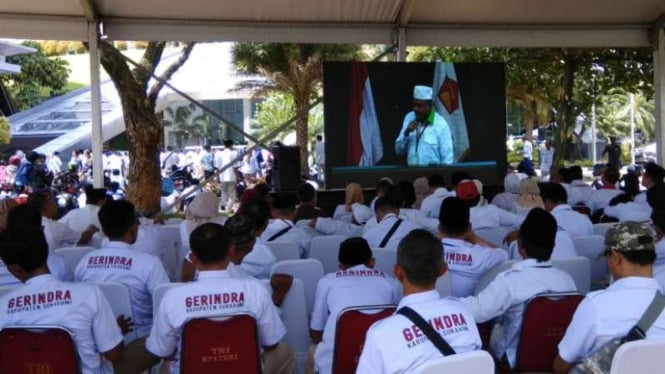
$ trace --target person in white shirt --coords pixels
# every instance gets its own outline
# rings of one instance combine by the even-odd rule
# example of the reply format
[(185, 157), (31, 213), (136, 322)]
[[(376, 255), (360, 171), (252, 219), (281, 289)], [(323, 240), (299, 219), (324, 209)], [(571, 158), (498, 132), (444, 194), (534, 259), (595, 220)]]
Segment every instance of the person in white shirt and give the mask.
[(497, 248), (492, 244), (478, 237), (471, 228), (469, 207), (457, 197), (451, 197), (444, 200), (441, 205), (439, 219), (439, 232), (442, 239), (445, 255), (444, 259), (448, 265), (448, 269), (451, 274), (452, 297), (464, 297), (472, 295), (479, 279), (489, 270), (507, 260), (507, 254), (504, 250)]
[(445, 181), (442, 175), (438, 174), (434, 174), (428, 177), (428, 184), (431, 191), (430, 195), (423, 199), (420, 209), (429, 218), (437, 219), (439, 214), (441, 203), (446, 197), (455, 196), (455, 192), (447, 190), (445, 187)]
[(495, 195), (491, 202), (493, 205), (510, 212), (514, 212), (520, 192), (520, 184), (521, 180), (529, 177), (525, 174), (512, 172), (507, 174), (504, 179), (504, 192)]
[[(42, 224), (42, 218), (39, 211), (35, 207), (24, 204), (12, 208), (7, 215), (7, 220), (6, 231), (24, 226), (33, 227), (43, 231)], [(72, 270), (63, 256), (53, 252), (49, 252), (47, 259), (47, 263), (49, 271), (56, 279), (67, 282), (72, 282), (74, 279)], [(0, 285), (12, 285), (21, 284), (20, 280), (13, 276), (4, 263), (0, 263)]]
[(590, 209), (592, 213), (596, 212), (607, 207), (611, 199), (622, 193), (616, 186), (620, 178), (620, 174), (618, 170), (612, 167), (607, 167), (604, 171), (601, 178), (602, 188), (593, 192), (590, 197), (586, 202), (586, 204)]
[[(609, 229), (605, 238), (605, 255), (610, 273), (615, 280), (607, 289), (588, 293), (577, 308), (563, 338), (558, 346), (558, 355), (554, 362), (554, 373), (568, 373), (575, 363), (591, 355), (612, 339), (625, 337), (644, 314), (660, 287), (652, 275), (653, 264), (656, 257), (654, 242), (650, 231), (637, 222), (622, 222)], [(665, 313), (661, 313), (645, 333), (647, 340), (665, 340)]]
[(583, 181), (583, 172), (581, 166), (574, 165), (566, 169), (565, 174), (569, 185), (567, 189), (567, 203), (570, 205), (588, 205), (588, 202), (594, 192), (593, 188)]
[(127, 201), (112, 201), (107, 203), (99, 210), (99, 217), (103, 231), (110, 241), (103, 244), (103, 248), (92, 252), (84, 256), (75, 268), (75, 278), (77, 282), (97, 282), (112, 281), (121, 283), (128, 288), (133, 316), (138, 337), (146, 336), (150, 330), (153, 315), (152, 304), (152, 295), (157, 286), (164, 283), (169, 283), (169, 279), (162, 263), (159, 258), (153, 255), (135, 250), (131, 246), (136, 240), (138, 234), (139, 224), (133, 205)]
[(59, 156), (59, 153), (60, 152), (56, 151), (52, 153), (51, 157), (49, 157), (47, 164), (48, 169), (52, 172), (54, 176), (56, 176), (60, 173), (62, 172), (62, 162)]
[(33, 193), (28, 196), (27, 204), (35, 207), (41, 212), (42, 218), (42, 223), (49, 248), (52, 251), (59, 248), (88, 244), (91, 240), (94, 234), (100, 230), (96, 226), (90, 225), (82, 232), (78, 232), (71, 229), (68, 224), (60, 222), (56, 219), (58, 211), (55, 199), (53, 195), (48, 191), (44, 190), (42, 191)]
[(316, 135), (315, 154), (315, 162), (318, 178), (319, 180), (323, 180), (323, 176), (325, 171), (325, 144), (322, 135)]
[(464, 180), (459, 183), (456, 188), (456, 196), (466, 203), (470, 208), (470, 219), (473, 230), (477, 230), (486, 228), (513, 227), (519, 226), (522, 222), (524, 217), (502, 209), (492, 204), (486, 204), (482, 196), (482, 185), (480, 181), (476, 180)]
[(338, 257), (340, 270), (336, 272), (325, 275), (318, 283), (310, 325), (310, 334), (315, 350), (311, 346), (305, 373), (313, 373), (311, 366), (315, 365), (319, 374), (327, 374), (332, 372), (332, 365), (335, 340), (336, 323), (341, 311), (347, 308), (358, 306), (383, 305), (396, 304), (399, 300), (397, 285), (394, 279), (379, 270), (374, 269), (374, 260), (367, 241), (361, 238), (350, 238), (340, 244)]
[(363, 229), (365, 224), (372, 216), (368, 207), (359, 203), (354, 203), (352, 206), (352, 222), (349, 223), (329, 218), (321, 217), (311, 219), (308, 225), (321, 233), (328, 235), (340, 235), (348, 237), (361, 237), (363, 233)]
[[(0, 237), (0, 256), (12, 275), (21, 281), (25, 285), (0, 297), (0, 328), (15, 325), (47, 325), (60, 326), (71, 331), (79, 359), (81, 374), (93, 374), (112, 371), (111, 367), (104, 367), (102, 357), (111, 362), (118, 362), (123, 348), (123, 338), (121, 330), (108, 302), (99, 288), (93, 285), (63, 282), (51, 275), (47, 266), (48, 247), (41, 228), (24, 226), (5, 230)], [(130, 324), (131, 320), (121, 320)]]
[(177, 166), (179, 162), (179, 158), (178, 153), (173, 150), (173, 146), (167, 146), (165, 151), (160, 153), (160, 167), (162, 171), (162, 175), (165, 176), (170, 175), (173, 169), (173, 166)]
[(345, 195), (345, 203), (337, 206), (333, 214), (333, 219), (335, 219), (347, 222), (351, 222), (352, 215), (351, 210), (351, 206), (356, 203), (364, 204), (364, 195), (363, 190), (361, 185), (357, 183), (350, 183), (346, 186)]
[(539, 186), (545, 209), (551, 213), (555, 218), (558, 226), (570, 234), (573, 238), (581, 236), (593, 235), (593, 226), (588, 216), (573, 210), (571, 206), (566, 203), (568, 199), (566, 191), (562, 185), (557, 183), (550, 182), (540, 184)]
[(70, 211), (58, 221), (65, 224), (66, 224), (73, 230), (79, 232), (83, 232), (92, 225), (98, 229), (101, 227), (98, 216), (99, 209), (107, 202), (107, 189), (96, 189), (89, 186), (86, 190), (86, 205), (81, 208), (77, 208)]
[(541, 148), (540, 153), (540, 164), (541, 176), (542, 180), (549, 180), (550, 170), (552, 166), (553, 162), (554, 153), (555, 151), (550, 140), (545, 140), (545, 146)]
[(388, 190), (393, 184), (392, 179), (385, 177), (379, 180), (376, 185), (375, 189), (376, 195), (371, 201), (369, 205), (370, 211), (373, 217), (374, 215), (374, 206), (377, 199), (385, 195)]
[(291, 193), (284, 193), (275, 196), (272, 205), (271, 212), (272, 218), (269, 222), (267, 227), (259, 237), (260, 241), (265, 244), (271, 242), (295, 242), (298, 246), (301, 258), (308, 258), (311, 240), (311, 236), (305, 232), (302, 228), (296, 227), (293, 221), (296, 211), (295, 212), (296, 199), (295, 195)]
[(533, 146), (531, 140), (525, 135), (522, 140), (523, 140), (523, 160), (520, 167), (518, 167), (518, 171), (523, 172), (529, 176), (534, 176), (536, 175), (533, 164), (533, 160), (532, 156), (533, 150)]
[[(292, 348), (282, 342), (287, 330), (279, 317), (279, 312), (273, 304), (266, 287), (259, 281), (248, 278), (233, 278), (229, 272), (231, 243), (229, 231), (217, 223), (205, 223), (194, 230), (191, 235), (192, 260), (195, 265), (199, 275), (197, 280), (171, 289), (166, 292), (155, 314), (155, 320), (149, 335), (145, 341), (139, 341), (130, 348), (145, 350), (153, 359), (152, 364), (157, 363), (160, 358), (169, 357), (175, 353), (175, 360), (171, 366), (170, 372), (175, 374), (180, 372), (180, 352), (179, 345), (184, 324), (190, 319), (219, 316), (219, 310), (223, 310), (225, 314), (249, 314), (256, 320), (258, 342), (262, 348), (263, 373), (270, 374), (294, 373), (295, 365), (295, 354)], [(218, 295), (209, 303), (216, 308), (204, 308), (190, 307), (199, 303), (201, 296)], [(149, 367), (134, 367), (126, 372), (139, 373)]]
[(498, 360), (507, 359), (507, 363), (513, 368), (516, 363), (516, 353), (519, 342), (519, 336), (522, 325), (522, 318), (525, 305), (528, 300), (538, 294), (548, 292), (572, 292), (577, 290), (571, 275), (553, 267), (549, 260), (554, 247), (557, 224), (553, 216), (540, 208), (534, 208), (529, 213), (520, 228), (518, 243), (520, 253), (525, 260), (518, 262), (509, 270), (500, 274), (483, 290), (476, 296), (469, 297), (462, 299), (463, 304), (469, 309), (476, 320), (481, 323), (503, 316), (495, 327), (490, 345), (493, 354)]
[(221, 184), (222, 193), (221, 194), (221, 203), (227, 212), (234, 212), (238, 202), (236, 186), (237, 182), (238, 153), (233, 147), (233, 140), (225, 140), (224, 143), (225, 148), (221, 151), (216, 152), (214, 159), (214, 166), (219, 170), (225, 169), (219, 173), (219, 180)]
[(400, 240), (413, 230), (421, 228), (418, 224), (400, 217), (399, 199), (391, 194), (386, 195), (386, 196), (379, 198), (375, 204), (375, 213), (377, 224), (373, 227), (369, 229), (363, 234), (363, 238), (367, 240), (371, 248), (383, 248), (396, 250)]
[(481, 342), (474, 317), (457, 298), (441, 298), (435, 288), (436, 279), (447, 271), (441, 241), (425, 230), (414, 230), (401, 241), (397, 250), (397, 261), (394, 271), (396, 277), (402, 285), (404, 296), (397, 307), (397, 313), (372, 325), (366, 335), (366, 340), (358, 364), (357, 373), (412, 373), (420, 366), (431, 360), (441, 358), (443, 355), (411, 320), (399, 312), (404, 308), (409, 308), (429, 322), (433, 328), (457, 354), (481, 349)]

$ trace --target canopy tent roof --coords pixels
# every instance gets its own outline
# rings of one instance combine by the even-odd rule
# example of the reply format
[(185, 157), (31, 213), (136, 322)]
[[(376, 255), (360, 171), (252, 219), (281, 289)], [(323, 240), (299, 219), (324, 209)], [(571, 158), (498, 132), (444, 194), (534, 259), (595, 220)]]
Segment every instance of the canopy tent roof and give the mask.
[(522, 0), (468, 0), (464, 1), (434, 0), (248, 0), (241, 1), (207, 0), (170, 1), (164, 0), (0, 0), (0, 33), (3, 37), (72, 40), (88, 40), (88, 22), (98, 20), (103, 23), (106, 37), (118, 40), (152, 40), (241, 41), (335, 43), (367, 43), (390, 44), (396, 40), (398, 28), (403, 28), (407, 45), (508, 46), (600, 46), (649, 46), (648, 31), (656, 19), (665, 12), (665, 2), (661, 0), (568, 0), (546, 1)]

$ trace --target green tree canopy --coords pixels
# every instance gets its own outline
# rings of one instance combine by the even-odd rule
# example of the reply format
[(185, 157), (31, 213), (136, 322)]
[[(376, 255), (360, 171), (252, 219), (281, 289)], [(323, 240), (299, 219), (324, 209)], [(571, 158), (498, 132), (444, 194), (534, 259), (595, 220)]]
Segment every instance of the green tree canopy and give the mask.
[(243, 74), (261, 75), (267, 78), (267, 81), (256, 81), (248, 83), (260, 89), (259, 93), (274, 90), (290, 95), (293, 99), (295, 112), (298, 116), (296, 123), (296, 132), (297, 144), (300, 148), (300, 162), (301, 170), (308, 170), (307, 160), (308, 128), (308, 121), (307, 108), (320, 87), (322, 80), (322, 61), (327, 60), (352, 60), (360, 57), (360, 47), (355, 45), (311, 44), (244, 43), (238, 43), (233, 46), (232, 55), (233, 61), (238, 71)]
[(9, 144), (11, 138), (10, 125), (9, 121), (6, 117), (0, 116), (0, 144)]
[(43, 52), (40, 44), (33, 41), (26, 41), (21, 44), (30, 47), (35, 48), (38, 52), (11, 56), (7, 58), (7, 62), (21, 66), (21, 73), (13, 75), (0, 75), (0, 85), (2, 85), (7, 89), (15, 111), (25, 110), (40, 103), (43, 99), (43, 93), (46, 92), (46, 97), (59, 95), (66, 86), (68, 77), (70, 72), (68, 63), (60, 58), (49, 58)]

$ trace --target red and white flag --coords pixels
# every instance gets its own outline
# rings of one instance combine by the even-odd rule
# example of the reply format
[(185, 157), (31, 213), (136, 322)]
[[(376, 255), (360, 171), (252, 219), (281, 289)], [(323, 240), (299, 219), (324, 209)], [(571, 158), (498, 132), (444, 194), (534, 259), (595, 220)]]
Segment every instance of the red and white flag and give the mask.
[(379, 125), (374, 103), (374, 99), (366, 63), (360, 62), (351, 64), (348, 122), (347, 149), (347, 162), (349, 165), (370, 166), (376, 165), (383, 157), (383, 147)]

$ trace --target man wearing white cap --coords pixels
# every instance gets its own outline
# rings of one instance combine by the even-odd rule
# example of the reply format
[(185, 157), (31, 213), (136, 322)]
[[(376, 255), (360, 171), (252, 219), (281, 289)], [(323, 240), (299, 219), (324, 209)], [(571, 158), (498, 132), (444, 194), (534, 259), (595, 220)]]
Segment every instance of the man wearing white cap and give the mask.
[(409, 166), (422, 166), (453, 163), (453, 143), (450, 129), (444, 118), (437, 113), (433, 108), (431, 87), (416, 85), (414, 89), (413, 102), (413, 110), (405, 116), (402, 128), (395, 143), (395, 150), (398, 155), (407, 154), (407, 162)]

